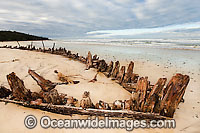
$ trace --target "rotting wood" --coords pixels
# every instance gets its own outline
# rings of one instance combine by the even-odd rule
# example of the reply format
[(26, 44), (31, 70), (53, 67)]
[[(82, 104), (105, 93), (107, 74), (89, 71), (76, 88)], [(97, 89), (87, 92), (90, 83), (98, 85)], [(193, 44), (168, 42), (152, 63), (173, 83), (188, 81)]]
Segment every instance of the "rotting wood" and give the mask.
[(74, 81), (69, 77), (65, 75), (60, 72), (59, 72), (56, 70), (53, 71), (57, 74), (59, 80), (63, 82), (63, 83), (70, 84), (77, 84), (81, 81)]
[(90, 50), (88, 53), (86, 66), (86, 70), (89, 70), (92, 66), (92, 56)]
[(45, 103), (44, 103), (37, 105), (33, 105), (26, 102), (18, 101), (11, 100), (5, 99), (0, 98), (0, 100), (1, 102), (12, 103), (20, 105), (26, 107), (43, 110), (46, 111), (60, 114), (67, 115), (71, 115), (75, 114), (84, 115), (96, 116), (113, 117), (123, 118), (125, 117), (135, 119), (145, 119), (156, 120), (160, 120), (171, 119), (171, 118), (163, 116), (161, 116), (157, 113), (147, 113), (139, 112), (128, 110), (111, 110), (95, 109), (89, 108), (84, 109), (81, 107), (75, 107), (63, 105), (52, 105)]
[(125, 74), (124, 78), (123, 83), (130, 83), (131, 82), (131, 78), (133, 73), (134, 63), (131, 61), (129, 65), (126, 73)]
[(56, 87), (56, 84), (52, 82), (49, 80), (47, 80), (45, 79), (34, 71), (30, 69), (29, 68), (28, 72), (31, 76), (37, 83), (42, 89), (44, 91), (48, 91)]
[(120, 65), (119, 61), (117, 61), (116, 60), (115, 65), (111, 74), (112, 77), (115, 78), (116, 78), (117, 75), (119, 71)]
[(97, 72), (92, 80), (88, 81), (90, 82), (94, 82), (93, 83), (97, 81), (97, 78), (98, 72)]
[(106, 64), (105, 60), (100, 60), (99, 63), (97, 71), (100, 72), (105, 72), (107, 68), (107, 64)]
[(53, 47), (52, 47), (51, 51), (52, 55), (54, 53), (55, 43), (53, 43)]
[(31, 95), (31, 91), (25, 88), (24, 83), (18, 76), (15, 76), (17, 75), (13, 72), (8, 75), (7, 76), (7, 80), (10, 87), (12, 91), (12, 96), (15, 97), (16, 100), (25, 101), (30, 101), (32, 99)]
[(156, 109), (157, 110), (156, 108), (158, 108), (158, 104), (160, 99), (161, 99), (160, 95), (163, 90), (164, 87), (167, 80), (166, 78), (160, 78), (157, 82), (152, 89), (150, 93), (146, 99), (145, 105), (143, 109), (143, 112), (151, 112), (151, 113), (156, 111), (157, 113)]
[(111, 110), (111, 108), (109, 104), (101, 100), (100, 99), (98, 103), (96, 103), (95, 108), (97, 109), (110, 110)]
[(137, 97), (136, 103), (135, 110), (142, 111), (143, 111), (143, 107), (145, 102), (146, 94), (148, 86), (148, 82), (147, 79), (149, 78), (145, 77), (146, 78), (142, 77), (138, 80), (136, 91), (137, 95), (138, 93), (138, 99)]
[(108, 66), (106, 72), (104, 72), (104, 74), (106, 77), (110, 77), (113, 69), (113, 61), (111, 61)]
[(82, 96), (82, 98), (80, 102), (80, 107), (84, 108), (82, 109), (90, 108), (94, 108), (95, 107), (94, 104), (93, 104), (91, 99), (90, 98), (90, 93), (87, 91), (86, 90)]
[(20, 48), (20, 44), (17, 40), (17, 42)]
[(11, 93), (10, 89), (5, 88), (7, 87), (1, 86), (0, 87), (0, 98), (5, 98), (9, 96), (12, 92)]
[(44, 53), (45, 51), (45, 46), (43, 41), (42, 39), (43, 51)]
[(120, 84), (122, 83), (125, 73), (125, 66), (122, 66), (119, 72), (116, 77), (117, 82)]
[(169, 117), (173, 117), (175, 111), (182, 99), (185, 92), (185, 90), (188, 84), (190, 79), (188, 75), (183, 75), (179, 73), (172, 77), (172, 78), (167, 85), (163, 92), (162, 102), (161, 100), (160, 105), (160, 110), (159, 110), (161, 114)]

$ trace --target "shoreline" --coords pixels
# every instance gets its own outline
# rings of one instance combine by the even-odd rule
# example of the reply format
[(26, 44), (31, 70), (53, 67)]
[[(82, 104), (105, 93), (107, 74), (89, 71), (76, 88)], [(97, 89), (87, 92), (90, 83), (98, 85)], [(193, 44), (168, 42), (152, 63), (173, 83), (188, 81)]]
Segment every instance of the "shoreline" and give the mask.
[[(161, 43), (161, 45), (154, 45), (142, 43), (140, 44), (117, 44), (107, 43), (103, 43), (89, 42), (91, 43), (83, 42), (75, 42), (67, 41), (67, 42), (64, 40), (62, 41), (54, 39), (51, 39), (47, 40), (35, 40), (23, 41), (19, 41), (18, 40), (19, 44), (21, 42), (22, 44), (22, 46), (26, 46), (30, 44), (31, 44), (31, 42), (36, 43), (37, 46), (39, 42), (41, 45), (38, 47), (42, 47), (42, 43), (41, 44), (42, 41), (44, 42), (48, 42), (46, 43), (51, 42), (53, 45), (54, 41), (56, 43), (56, 42), (61, 43), (68, 45), (68, 44), (79, 45), (85, 45), (85, 44), (93, 46), (97, 45), (98, 47), (99, 45), (101, 46), (122, 47), (127, 47), (142, 48), (159, 49), (175, 50), (179, 50), (194, 51), (200, 51), (200, 45), (194, 45), (194, 46), (173, 44), (172, 46), (174, 45), (179, 46), (183, 46), (179, 48), (177, 47), (171, 47), (170, 49), (169, 43), (166, 47), (163, 43), (163, 47)], [(14, 43), (16, 42), (17, 45), (17, 42), (17, 41), (5, 41), (0, 41), (0, 45), (5, 45), (5, 43), (8, 43), (8, 46), (13, 46), (13, 42)], [(52, 48), (52, 46), (49, 46), (47, 43), (47, 48)], [(58, 47), (56, 46), (58, 49), (59, 47), (59, 45)], [(29, 44), (27, 44), (28, 42)], [(57, 44), (58, 46), (59, 44)]]

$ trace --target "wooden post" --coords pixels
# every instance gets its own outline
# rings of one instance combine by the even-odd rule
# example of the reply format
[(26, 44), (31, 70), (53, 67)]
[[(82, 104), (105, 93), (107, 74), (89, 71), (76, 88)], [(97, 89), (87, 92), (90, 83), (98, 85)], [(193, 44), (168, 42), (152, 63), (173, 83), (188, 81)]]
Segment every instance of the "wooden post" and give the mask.
[(17, 42), (20, 48), (20, 44), (17, 40)]
[(32, 41), (30, 47), (32, 50), (33, 44), (33, 42)]
[(128, 67), (126, 74), (125, 74), (123, 82), (126, 83), (130, 83), (131, 81), (132, 73), (133, 75), (134, 62), (131, 61)]
[(116, 61), (115, 64), (114, 68), (111, 75), (113, 78), (117, 78), (116, 77), (119, 71), (120, 65), (119, 61)]
[(125, 73), (125, 66), (122, 66), (118, 74), (117, 75), (116, 79), (117, 79), (120, 84), (122, 83)]
[(88, 53), (86, 66), (86, 70), (89, 70), (92, 66), (92, 56), (90, 50)]
[(53, 53), (54, 53), (55, 43), (53, 43), (52, 52)]
[(18, 100), (23, 101), (30, 101), (31, 99), (31, 94), (30, 90), (26, 89), (24, 85), (24, 82), (18, 77), (16, 75), (13, 71), (11, 74), (7, 75), (7, 80), (12, 91), (12, 95)]
[(45, 46), (43, 41), (42, 39), (43, 51), (44, 53), (45, 51)]
[(160, 103), (160, 110), (161, 115), (170, 116), (168, 117), (173, 117), (175, 110), (183, 97), (186, 88), (188, 84), (190, 79), (188, 75), (183, 75), (179, 73), (172, 77), (172, 78), (167, 85), (163, 92), (162, 101)]

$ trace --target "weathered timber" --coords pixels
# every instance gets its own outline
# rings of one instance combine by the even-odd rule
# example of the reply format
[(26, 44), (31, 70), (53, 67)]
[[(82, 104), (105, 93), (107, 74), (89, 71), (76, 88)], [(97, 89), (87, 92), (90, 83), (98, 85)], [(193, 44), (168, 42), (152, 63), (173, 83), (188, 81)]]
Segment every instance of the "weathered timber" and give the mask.
[(79, 56), (78, 60), (82, 62), (82, 63), (86, 63), (86, 58), (82, 56)]
[(119, 72), (116, 77), (116, 79), (120, 85), (122, 83), (125, 73), (125, 66), (122, 66)]
[(82, 98), (80, 102), (80, 107), (85, 108), (83, 109), (88, 108), (94, 108), (95, 107), (90, 98), (90, 93), (87, 91), (86, 90), (82, 96)]
[(20, 48), (20, 44), (17, 40), (17, 42)]
[(101, 100), (100, 99), (98, 103), (96, 103), (95, 108), (98, 109), (111, 110), (111, 108), (109, 104)]
[(132, 73), (133, 75), (134, 62), (131, 61), (129, 65), (126, 73), (123, 80), (124, 83), (130, 83), (131, 81)]
[(97, 78), (98, 72), (97, 72), (92, 80), (88, 81), (90, 82), (94, 82), (93, 83), (97, 81)]
[(134, 106), (133, 99), (131, 98), (127, 100), (124, 100), (124, 109), (131, 110), (133, 110)]
[(159, 108), (159, 105), (158, 105), (161, 98), (161, 94), (165, 85), (165, 84), (167, 80), (166, 78), (160, 78), (157, 82), (153, 87), (150, 93), (146, 99), (145, 106), (144, 104), (143, 112), (151, 112), (151, 113), (155, 111), (158, 112), (155, 110), (159, 110), (156, 108)]
[(63, 74), (62, 73), (57, 71), (58, 70), (53, 71), (57, 74), (59, 80), (63, 82), (63, 83), (70, 84), (77, 84), (81, 81), (73, 81), (70, 77)]
[(10, 90), (3, 86), (0, 86), (0, 98), (5, 98), (9, 96), (12, 92)]
[(96, 54), (92, 57), (92, 60), (99, 60), (99, 56), (98, 58)]
[(139, 112), (128, 110), (112, 110), (94, 109), (90, 108), (86, 109), (84, 109), (81, 107), (75, 107), (63, 105), (52, 105), (45, 103), (43, 103), (39, 105), (33, 105), (26, 102), (12, 100), (4, 99), (0, 98), (0, 101), (3, 102), (17, 104), (26, 107), (38, 109), (50, 112), (66, 115), (71, 115), (75, 114), (84, 115), (96, 116), (113, 117), (123, 118), (125, 117), (135, 119), (141, 119), (160, 120), (171, 119), (171, 118), (163, 116), (161, 116), (157, 113), (147, 113)]
[(61, 98), (58, 93), (56, 89), (52, 89), (47, 92), (41, 91), (40, 90), (40, 95), (39, 93), (40, 97), (42, 97), (43, 98), (43, 102), (48, 103), (54, 104), (55, 105), (59, 105), (64, 104)]
[(167, 85), (163, 92), (162, 102), (161, 100), (160, 105), (160, 106), (159, 110), (161, 115), (164, 115), (169, 117), (173, 117), (175, 111), (181, 100), (182, 99), (185, 92), (185, 90), (188, 84), (190, 79), (188, 75), (183, 75), (179, 73), (172, 77), (172, 78)]
[(90, 69), (92, 66), (92, 56), (90, 50), (88, 53), (86, 66), (86, 70)]
[(108, 77), (110, 77), (112, 72), (113, 66), (113, 61), (111, 61), (108, 66), (106, 72), (104, 72), (104, 75)]
[(99, 63), (97, 71), (100, 72), (105, 72), (107, 68), (107, 64), (106, 64), (105, 60), (100, 60)]
[(37, 83), (42, 89), (44, 91), (48, 91), (56, 87), (56, 84), (52, 82), (49, 80), (47, 80), (45, 79), (34, 71), (30, 69), (29, 68), (28, 72), (31, 76)]
[(120, 84), (122, 85), (124, 89), (131, 93), (134, 91), (136, 91), (137, 85), (137, 83), (124, 83)]
[(142, 77), (138, 80), (136, 91), (137, 95), (138, 93), (138, 99), (137, 97), (136, 103), (135, 110), (143, 111), (143, 107), (145, 102), (146, 95), (148, 86), (148, 82), (147, 79), (149, 78), (145, 77), (146, 78)]
[(43, 41), (42, 39), (43, 51), (44, 53), (45, 51), (45, 46)]
[(131, 83), (137, 83), (139, 76), (138, 74), (133, 73), (131, 77)]
[(7, 80), (10, 87), (12, 91), (12, 95), (17, 99), (15, 100), (26, 101), (30, 101), (32, 99), (31, 95), (31, 91), (25, 88), (24, 83), (19, 77), (18, 78), (14, 72), (10, 73), (12, 74), (7, 75)]
[(116, 60), (115, 65), (111, 74), (112, 77), (115, 78), (116, 78), (116, 77), (119, 72), (120, 64), (118, 60), (117, 62)]
[(55, 43), (53, 43), (53, 46), (51, 51), (52, 55), (54, 53)]

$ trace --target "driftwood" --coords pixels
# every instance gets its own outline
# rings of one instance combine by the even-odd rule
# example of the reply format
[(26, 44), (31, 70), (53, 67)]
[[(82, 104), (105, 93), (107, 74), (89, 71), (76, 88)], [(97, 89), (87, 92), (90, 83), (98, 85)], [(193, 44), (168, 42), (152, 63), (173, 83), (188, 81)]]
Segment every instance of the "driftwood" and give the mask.
[(30, 101), (32, 99), (31, 95), (31, 91), (25, 88), (24, 83), (19, 77), (18, 78), (14, 72), (10, 73), (12, 74), (7, 75), (7, 79), (10, 87), (11, 88), (13, 97), (17, 98), (16, 99), (16, 100), (25, 101)]
[(80, 102), (80, 107), (84, 108), (82, 109), (89, 108), (94, 108), (94, 104), (92, 102), (90, 98), (90, 93), (86, 91), (85, 91)]
[(145, 102), (146, 95), (148, 87), (148, 83), (147, 79), (149, 79), (147, 77), (143, 78), (145, 77), (141, 77), (138, 82), (137, 85), (136, 92), (138, 95), (136, 102), (135, 110), (143, 111), (143, 107)]
[(12, 92), (10, 90), (3, 86), (0, 86), (0, 98), (5, 98), (9, 96)]
[(111, 108), (109, 104), (103, 101), (99, 100), (99, 101), (100, 102), (96, 103), (95, 108), (97, 109), (110, 110), (111, 110)]
[(53, 47), (52, 47), (51, 51), (52, 55), (54, 53), (55, 43), (53, 43)]
[(152, 112), (150, 113), (155, 112), (159, 112), (157, 111), (159, 107), (158, 103), (159, 105), (159, 101), (161, 98), (162, 94), (161, 94), (163, 91), (164, 86), (167, 80), (166, 78), (160, 78), (157, 82), (153, 87), (151, 91), (146, 100), (145, 107), (143, 108), (143, 112)]
[(43, 103), (39, 105), (33, 105), (25, 102), (19, 101), (17, 101), (5, 99), (0, 98), (0, 100), (1, 102), (12, 103), (24, 106), (26, 107), (38, 109), (55, 113), (66, 115), (78, 114), (81, 115), (99, 116), (110, 117), (120, 117), (124, 118), (125, 117), (135, 119), (149, 119), (158, 120), (171, 119), (168, 117), (158, 115), (160, 114), (152, 113), (147, 113), (139, 112), (128, 110), (111, 110), (95, 109), (87, 108), (89, 109), (84, 109), (81, 107), (75, 107), (63, 105), (50, 105), (46, 103)]
[(125, 73), (125, 66), (122, 66), (118, 74), (117, 75), (116, 79), (119, 83), (120, 85), (122, 83)]
[(53, 71), (57, 74), (59, 80), (63, 82), (64, 83), (68, 84), (68, 83), (73, 84), (77, 84), (81, 81), (74, 81), (71, 79), (69, 79), (71, 78), (65, 75), (60, 72), (56, 71), (58, 70)]
[(100, 60), (99, 63), (97, 71), (100, 72), (105, 72), (107, 68), (107, 64), (106, 64), (105, 60)]
[(97, 79), (98, 71), (97, 74), (95, 74), (94, 78), (88, 82), (93, 82), (93, 83), (97, 81)]
[(92, 66), (92, 56), (90, 52), (90, 50), (88, 53), (86, 66), (86, 70), (90, 69)]
[(116, 77), (119, 72), (120, 64), (118, 60), (117, 62), (116, 60), (115, 65), (112, 72), (111, 76), (114, 78), (116, 78)]
[(139, 76), (138, 74), (133, 73), (131, 77), (131, 83), (137, 83)]
[(110, 77), (112, 72), (113, 66), (113, 61), (111, 61), (108, 66), (106, 72), (104, 72), (104, 76), (105, 75), (108, 77)]
[(44, 53), (45, 51), (45, 46), (43, 41), (42, 39), (43, 51)]
[(43, 77), (39, 75), (35, 72), (33, 70), (29, 69), (28, 72), (31, 76), (37, 83), (42, 89), (44, 91), (48, 91), (56, 87), (56, 84), (51, 82), (50, 80), (47, 80), (43, 78)]
[(136, 90), (137, 86), (137, 83), (122, 83), (123, 88), (126, 90), (131, 93)]
[(20, 44), (17, 40), (17, 42), (20, 48)]
[(172, 77), (172, 78), (167, 85), (163, 92), (162, 101), (160, 103), (160, 108), (159, 108), (161, 115), (170, 116), (168, 117), (173, 117), (175, 111), (182, 99), (185, 92), (185, 90), (188, 84), (190, 79), (188, 75), (183, 75), (179, 73)]
[(86, 58), (82, 56), (79, 56), (78, 60), (82, 62), (82, 63), (86, 63)]
[(56, 105), (60, 105), (64, 104), (65, 100), (62, 99), (59, 95), (56, 89), (52, 89), (47, 92), (41, 91), (39, 95), (41, 95), (39, 96), (43, 98), (43, 102), (48, 103), (50, 103)]
[(131, 61), (128, 67), (127, 72), (124, 77), (124, 78), (123, 82), (126, 83), (130, 83), (131, 81), (131, 79), (133, 72), (134, 63)]

